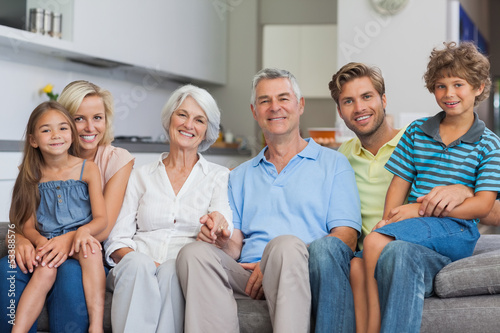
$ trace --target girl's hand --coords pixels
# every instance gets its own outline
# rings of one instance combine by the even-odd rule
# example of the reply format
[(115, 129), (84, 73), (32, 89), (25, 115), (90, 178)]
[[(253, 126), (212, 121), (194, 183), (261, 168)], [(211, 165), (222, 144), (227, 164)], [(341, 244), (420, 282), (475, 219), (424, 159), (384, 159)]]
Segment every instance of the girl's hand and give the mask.
[(36, 254), (35, 248), (31, 242), (26, 238), (18, 234), (15, 245), (15, 260), (13, 260), (11, 264), (15, 267), (18, 266), (21, 271), (25, 274), (33, 272), (34, 267), (38, 266), (38, 263), (35, 258)]
[(72, 250), (70, 254), (71, 256), (75, 252), (79, 254), (81, 249), (84, 258), (87, 258), (87, 248), (89, 248), (92, 254), (99, 252), (99, 255), (102, 248), (100, 242), (91, 235), (88, 228), (85, 226), (81, 226), (83, 227), (78, 228), (75, 235)]
[(42, 266), (48, 266), (49, 268), (56, 267), (60, 266), (68, 257), (71, 250), (74, 232), (71, 232), (55, 237), (49, 240), (41, 246), (37, 247), (36, 256), (36, 260), (41, 263)]

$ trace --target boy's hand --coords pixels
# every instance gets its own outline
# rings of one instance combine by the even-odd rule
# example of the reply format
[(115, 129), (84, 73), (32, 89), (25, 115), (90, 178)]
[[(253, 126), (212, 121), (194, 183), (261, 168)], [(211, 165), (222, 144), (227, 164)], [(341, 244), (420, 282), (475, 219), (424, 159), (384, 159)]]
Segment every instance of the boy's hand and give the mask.
[(387, 220), (387, 224), (388, 224), (392, 223), (411, 218), (420, 217), (419, 212), (420, 203), (414, 203), (412, 204), (408, 204), (400, 206), (395, 208), (390, 211)]
[(75, 235), (72, 248), (70, 254), (71, 257), (75, 252), (79, 254), (81, 249), (84, 258), (87, 258), (88, 254), (87, 252), (89, 247), (91, 253), (93, 254), (102, 250), (102, 247), (99, 241), (92, 236), (89, 232), (88, 227), (83, 226), (78, 228)]
[(56, 267), (60, 266), (68, 257), (69, 253), (71, 249), (73, 238), (73, 233), (67, 233), (53, 238), (44, 243), (43, 245), (38, 247), (36, 253), (36, 260), (41, 263), (42, 266), (48, 266), (49, 268)]

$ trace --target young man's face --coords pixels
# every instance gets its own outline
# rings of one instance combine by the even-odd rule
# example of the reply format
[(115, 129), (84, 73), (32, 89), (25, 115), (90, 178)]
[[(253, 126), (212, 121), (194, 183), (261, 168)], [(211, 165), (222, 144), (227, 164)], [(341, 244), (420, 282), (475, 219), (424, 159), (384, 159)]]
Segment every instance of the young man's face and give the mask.
[(385, 119), (386, 97), (384, 93), (381, 97), (374, 87), (369, 77), (360, 77), (352, 80), (344, 84), (339, 99), (339, 104), (337, 108), (339, 115), (344, 121), (347, 127), (355, 133), (359, 137), (368, 137), (375, 133), (381, 126)]
[(460, 116), (466, 114), (470, 114), (473, 112), (474, 104), (476, 96), (480, 95), (484, 89), (484, 85), (477, 89), (476, 89), (465, 80), (458, 77), (444, 77), (437, 80), (434, 89), (434, 94), (438, 104), (446, 113), (447, 117), (452, 116)]
[(298, 102), (289, 79), (285, 78), (278, 78), (276, 79), (264, 79), (259, 82), (256, 87), (256, 96), (255, 107), (251, 105), (252, 112), (255, 119), (263, 131), (265, 135), (285, 135), (298, 130), (300, 117), (303, 113), (304, 109), (304, 100), (302, 97)]

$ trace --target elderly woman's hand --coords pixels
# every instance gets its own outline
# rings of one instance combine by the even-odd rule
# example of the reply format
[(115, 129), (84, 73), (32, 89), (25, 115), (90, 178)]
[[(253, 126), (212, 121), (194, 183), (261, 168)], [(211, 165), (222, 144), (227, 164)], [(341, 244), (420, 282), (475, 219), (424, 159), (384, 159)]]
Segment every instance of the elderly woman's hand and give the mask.
[(203, 224), (199, 233), (197, 239), (208, 243), (215, 244), (217, 247), (222, 248), (226, 245), (232, 233), (228, 229), (228, 224), (225, 218), (221, 213), (215, 211), (200, 217), (200, 223)]

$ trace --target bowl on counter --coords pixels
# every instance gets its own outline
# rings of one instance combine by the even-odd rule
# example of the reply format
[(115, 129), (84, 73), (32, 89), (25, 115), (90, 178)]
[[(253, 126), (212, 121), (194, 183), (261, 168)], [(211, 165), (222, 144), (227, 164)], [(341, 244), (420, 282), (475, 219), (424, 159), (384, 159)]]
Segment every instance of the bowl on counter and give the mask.
[(313, 140), (319, 144), (330, 147), (337, 147), (338, 145), (335, 139), (336, 133), (336, 128), (326, 127), (315, 127), (313, 128), (308, 128), (308, 131), (310, 136)]

